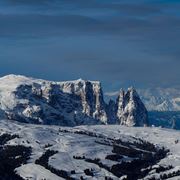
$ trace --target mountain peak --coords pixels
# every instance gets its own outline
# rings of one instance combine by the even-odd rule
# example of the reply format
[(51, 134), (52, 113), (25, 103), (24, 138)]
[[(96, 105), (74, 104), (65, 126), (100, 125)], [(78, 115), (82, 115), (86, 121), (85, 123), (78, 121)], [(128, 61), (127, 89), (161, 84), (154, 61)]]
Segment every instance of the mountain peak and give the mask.
[(9, 74), (9, 75), (4, 76), (0, 78), (1, 82), (3, 80), (10, 80), (17, 81), (20, 80), (18, 81), (23, 80), (31, 79), (27, 77), (22, 75)]
[(147, 111), (145, 107), (135, 89), (131, 87), (130, 89), (129, 87), (126, 93), (124, 90), (120, 90), (119, 97), (118, 95), (117, 102), (117, 117), (120, 124), (130, 126), (143, 126), (148, 124), (148, 116)]

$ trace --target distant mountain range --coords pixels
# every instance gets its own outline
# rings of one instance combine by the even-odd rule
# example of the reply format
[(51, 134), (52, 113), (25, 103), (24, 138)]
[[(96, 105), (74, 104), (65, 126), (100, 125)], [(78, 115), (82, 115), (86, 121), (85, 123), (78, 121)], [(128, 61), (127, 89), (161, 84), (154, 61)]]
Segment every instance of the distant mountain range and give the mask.
[[(148, 110), (149, 111), (180, 111), (180, 88), (149, 88), (145, 89), (137, 89), (137, 91), (146, 107)], [(117, 92), (105, 93), (106, 96), (110, 97), (114, 97), (118, 96), (118, 90)]]
[(121, 90), (116, 100), (115, 101), (111, 101), (107, 104), (104, 100), (103, 90), (99, 81), (88, 81), (80, 79), (74, 81), (56, 82), (30, 78), (23, 76), (10, 75), (0, 78), (0, 104), (1, 118), (15, 120), (22, 122), (41, 124), (49, 124), (65, 126), (87, 125), (98, 124), (118, 124), (130, 126), (141, 126), (148, 125), (148, 118), (147, 111), (135, 89), (131, 88), (126, 91)]
[(156, 88), (152, 89), (141, 89), (137, 90), (139, 93), (141, 97), (141, 98), (149, 112), (149, 121), (151, 125), (160, 126), (168, 128), (180, 129), (180, 89), (176, 88)]
[(139, 89), (137, 90), (146, 106), (149, 111), (180, 111), (180, 89), (176, 88), (156, 88), (152, 89)]
[[(137, 89), (138, 94), (139, 94), (141, 99), (145, 105), (148, 111), (149, 120), (149, 124), (151, 125), (164, 127), (169, 128), (180, 129), (180, 89), (178, 88), (148, 88), (146, 89)], [(113, 99), (117, 97), (119, 93), (120, 92), (112, 92), (108, 93), (105, 93), (105, 97), (107, 97), (107, 99), (113, 98)]]

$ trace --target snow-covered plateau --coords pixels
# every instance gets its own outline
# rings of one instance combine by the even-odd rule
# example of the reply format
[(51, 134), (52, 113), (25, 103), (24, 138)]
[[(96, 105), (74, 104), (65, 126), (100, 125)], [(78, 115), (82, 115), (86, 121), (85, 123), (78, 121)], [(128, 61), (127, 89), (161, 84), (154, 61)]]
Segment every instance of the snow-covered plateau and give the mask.
[(83, 179), (107, 179), (111, 180), (122, 179), (134, 180), (139, 179), (151, 180), (168, 179), (180, 180), (180, 132), (175, 130), (151, 127), (131, 127), (115, 125), (78, 126), (74, 127), (64, 127), (48, 125), (41, 125), (25, 124), (10, 120), (0, 120), (0, 179), (17, 180), (38, 180)]

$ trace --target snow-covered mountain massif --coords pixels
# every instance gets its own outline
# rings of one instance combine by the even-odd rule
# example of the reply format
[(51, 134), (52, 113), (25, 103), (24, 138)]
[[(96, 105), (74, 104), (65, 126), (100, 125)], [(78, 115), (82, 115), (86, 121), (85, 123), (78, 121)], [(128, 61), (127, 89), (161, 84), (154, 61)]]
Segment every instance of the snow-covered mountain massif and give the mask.
[(105, 104), (102, 88), (100, 82), (96, 81), (86, 81), (81, 79), (73, 81), (59, 82), (46, 81), (44, 80), (30, 78), (23, 76), (10, 75), (0, 78), (0, 110), (1, 118), (15, 120), (21, 122), (26, 122), (40, 124), (49, 124), (67, 126), (101, 124), (118, 124), (130, 126), (143, 126), (148, 124), (147, 110), (139, 97), (135, 89), (129, 88), (127, 92), (121, 90), (116, 101), (110, 101), (109, 104)]
[(60, 180), (64, 179), (69, 180), (139, 180), (148, 180), (171, 179), (178, 180), (180, 177), (180, 131), (151, 127), (141, 127), (149, 124), (148, 115), (147, 111), (139, 96), (134, 88), (130, 88), (126, 91), (120, 90), (116, 101), (110, 100), (108, 104), (104, 101), (104, 96), (100, 82), (96, 81), (87, 81), (80, 79), (75, 81), (57, 82), (48, 81), (30, 78), (23, 76), (10, 75), (0, 78), (0, 180)]
[(63, 179), (70, 180), (119, 180), (135, 180), (139, 179), (144, 180), (161, 180), (163, 179), (180, 180), (180, 132), (175, 130), (147, 127), (131, 127), (115, 125), (80, 126), (72, 127), (63, 127), (57, 126), (24, 124), (16, 121), (6, 120), (0, 120), (0, 179), (5, 180), (59, 180)]

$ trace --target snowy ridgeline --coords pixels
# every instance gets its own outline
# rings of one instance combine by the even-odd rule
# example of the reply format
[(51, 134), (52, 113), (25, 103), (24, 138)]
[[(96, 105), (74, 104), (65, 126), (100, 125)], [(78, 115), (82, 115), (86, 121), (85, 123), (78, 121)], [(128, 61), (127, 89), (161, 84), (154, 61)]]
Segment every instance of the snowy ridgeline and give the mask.
[(72, 179), (114, 179), (112, 180), (121, 179), (135, 180), (138, 179), (156, 180), (163, 179), (180, 179), (180, 132), (178, 131), (158, 128), (138, 127), (129, 127), (114, 125), (104, 126), (106, 125), (90, 126), (79, 126), (73, 128), (43, 125), (22, 124), (14, 121), (6, 120), (0, 120), (0, 179), (9, 180), (10, 177), (19, 180), (25, 179), (38, 180), (44, 179), (49, 180)]
[(73, 81), (59, 82), (54, 82), (14, 75), (10, 75), (0, 78), (0, 111), (1, 119), (9, 119), (16, 120), (20, 122), (25, 122), (39, 124), (49, 124), (65, 126), (85, 125), (100, 124), (118, 124), (130, 126), (143, 126), (148, 124), (147, 110), (139, 97), (135, 89), (129, 88), (127, 92), (121, 90), (116, 101), (110, 101), (109, 104), (105, 104), (102, 88), (100, 82), (96, 81), (86, 81), (81, 79)]

